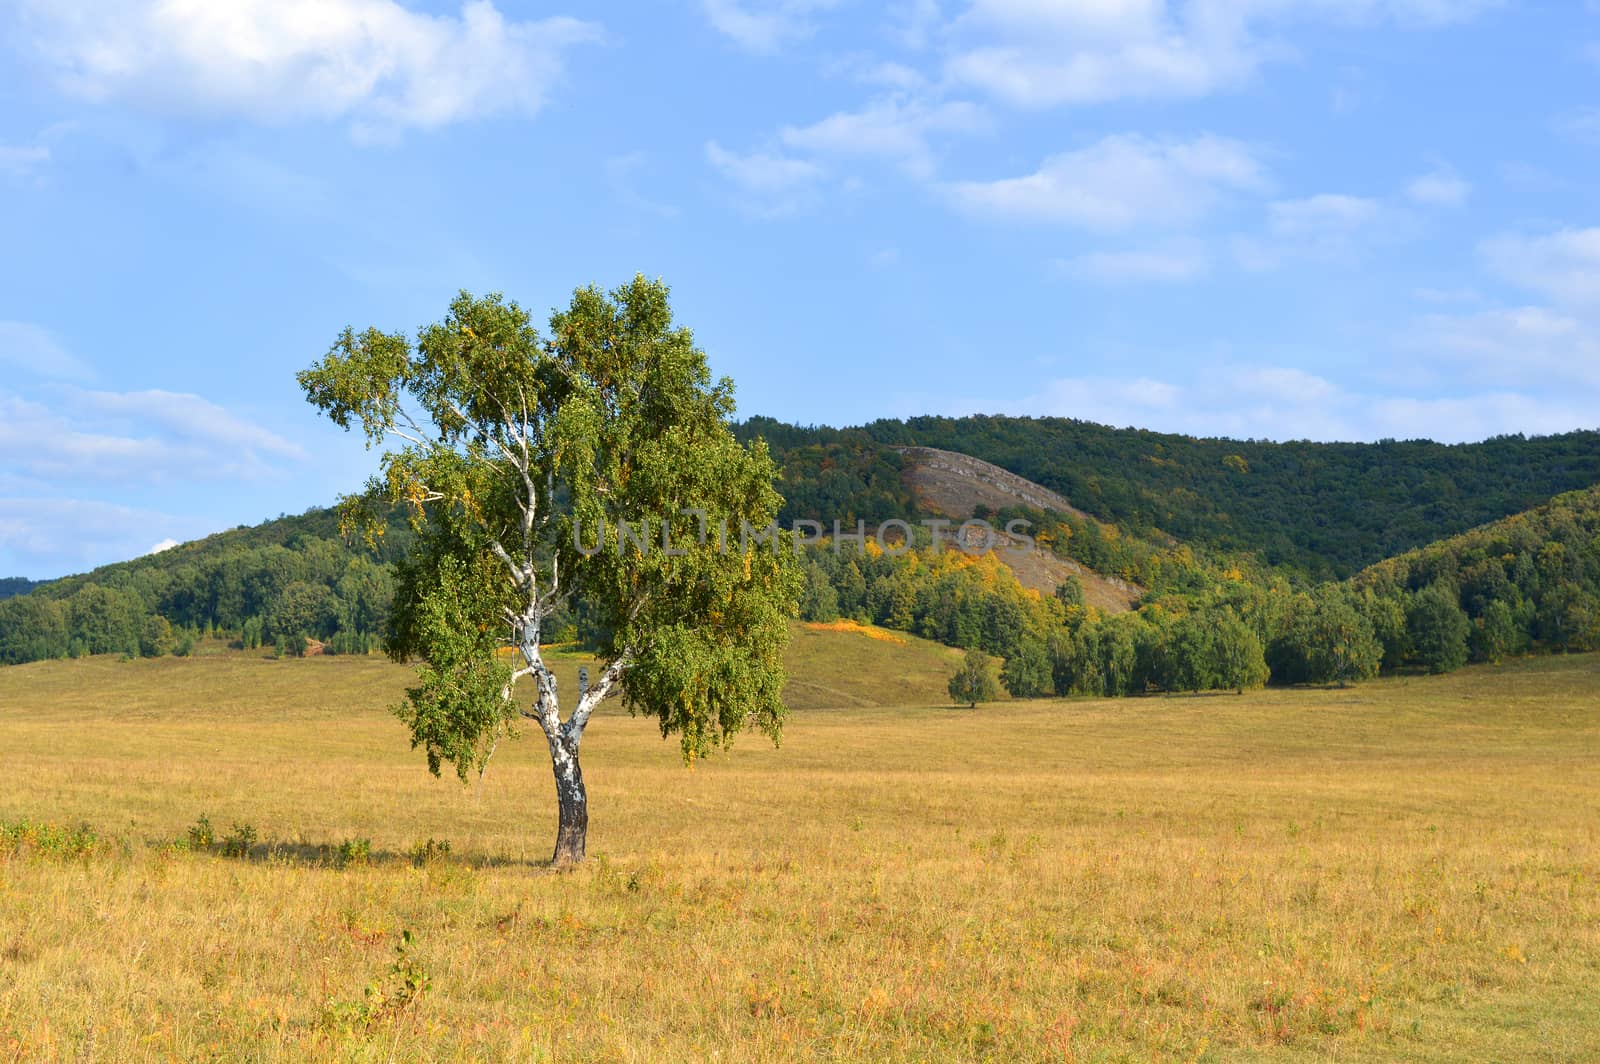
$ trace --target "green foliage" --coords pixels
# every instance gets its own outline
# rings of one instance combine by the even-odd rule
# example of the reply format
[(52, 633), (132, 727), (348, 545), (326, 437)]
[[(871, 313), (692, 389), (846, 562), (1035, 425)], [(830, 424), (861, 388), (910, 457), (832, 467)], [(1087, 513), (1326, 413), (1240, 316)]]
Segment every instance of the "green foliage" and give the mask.
[(190, 826), (187, 831), (187, 837), (189, 846), (194, 849), (208, 849), (215, 841), (215, 832), (206, 814), (201, 814), (195, 824)]
[(424, 841), (419, 841), (411, 847), (409, 854), (412, 864), (419, 867), (425, 866), (443, 860), (451, 854), (451, 845), (448, 840), (435, 840), (431, 836)]
[[(286, 647), (297, 634), (327, 640), (341, 633), (371, 642), (385, 627), (394, 582), (388, 563), (410, 543), (410, 528), (388, 515), (380, 521), (387, 532), (368, 547), (352, 547), (342, 540), (333, 513), (313, 509), (307, 514), (223, 533), (167, 551), (33, 587), (32, 592), (0, 601), (0, 665), (84, 654), (154, 654), (174, 652), (186, 633), (235, 633), (241, 646), (252, 649), (284, 639)], [(170, 643), (160, 636), (158, 617), (171, 628)]]
[(347, 838), (341, 841), (335, 853), (335, 862), (337, 867), (342, 868), (352, 865), (365, 865), (369, 863), (371, 858), (371, 839), (363, 837), (354, 839)]
[(369, 1028), (384, 1021), (397, 1021), (408, 1014), (414, 1014), (420, 1001), (431, 985), (431, 976), (425, 965), (416, 955), (413, 932), (404, 929), (395, 948), (395, 958), (381, 975), (368, 984), (360, 1001), (329, 1000), (324, 1007), (321, 1022), (325, 1028), (347, 1032)]
[(416, 655), (424, 657), (417, 669), (418, 685), (407, 688), (407, 699), (391, 708), (411, 731), (413, 748), (423, 748), (430, 773), (438, 776), (444, 763), (452, 764), (461, 780), (483, 773), (500, 739), (515, 736), (520, 710), (508, 696), (513, 669), (495, 657), (495, 649), (505, 636), (489, 623), (506, 601), (503, 572), (495, 561), (482, 557), (465, 557), (440, 549), (423, 550), (399, 563), (399, 589), (389, 653), (398, 661)]
[(892, 447), (918, 445), (952, 450), (986, 460), (1061, 493), (1076, 506), (1135, 535), (1156, 539), (1169, 534), (1198, 548), (1254, 554), (1270, 565), (1287, 565), (1315, 578), (1342, 577), (1386, 557), (1536, 506), (1556, 494), (1600, 483), (1600, 431), (1542, 437), (1504, 436), (1469, 445), (1444, 445), (1422, 440), (1363, 444), (1201, 439), (1066, 419), (977, 416), (957, 419), (933, 417), (877, 421), (856, 429), (802, 428), (755, 417), (738, 428), (742, 435), (765, 437), (782, 467), (794, 517), (831, 517), (842, 498), (872, 499), (872, 505), (856, 507), (869, 521), (912, 513), (911, 501), (891, 473), (901, 458)]
[(1325, 585), (1312, 594), (1296, 594), (1291, 601), (1285, 623), (1268, 648), (1268, 659), (1274, 683), (1346, 684), (1377, 675), (1384, 651), (1366, 617), (1353, 606), (1341, 589)]
[(1050, 660), (1044, 644), (1038, 638), (1030, 636), (1022, 638), (1004, 662), (1001, 673), (1001, 681), (1008, 693), (1015, 697), (1022, 698), (1046, 696), (1053, 693), (1053, 679)]
[(1414, 595), (1408, 615), (1407, 626), (1415, 660), (1433, 673), (1451, 672), (1468, 661), (1468, 639), (1472, 626), (1465, 612), (1459, 607), (1456, 590), (1442, 582), (1437, 582)]
[(28, 855), (59, 860), (83, 857), (92, 853), (99, 840), (97, 834), (89, 824), (83, 822), (75, 827), (67, 827), (50, 822), (19, 821), (0, 823), (0, 846), (14, 855)]
[(0, 578), (0, 601), (21, 595), (27, 594), (36, 587), (41, 586), (43, 582), (37, 582), (21, 577)]
[(1392, 620), (1396, 612), (1405, 617), (1403, 655), (1385, 639), (1385, 667), (1411, 663), (1436, 671), (1456, 668), (1467, 659), (1493, 661), (1529, 650), (1564, 651), (1600, 649), (1600, 487), (1562, 495), (1537, 508), (1406, 553), (1365, 569), (1349, 582), (1369, 605), (1366, 610), (1383, 609)]
[[(672, 319), (665, 285), (640, 277), (608, 294), (586, 287), (550, 318), (550, 338), (542, 337), (523, 308), (498, 296), (458, 295), (444, 319), (420, 330), (414, 343), (402, 335), (345, 330), (325, 359), (298, 376), (309, 400), (342, 427), (360, 426), (372, 444), (389, 444), (366, 495), (345, 501), (346, 523), (363, 528), (398, 505), (407, 512), (415, 541), (396, 568), (396, 591), (387, 649), (396, 659), (420, 658), (419, 683), (397, 709), (435, 772), (447, 761), (464, 777), (482, 768), (519, 713), (512, 699), (512, 669), (494, 658), (496, 646), (520, 647), (528, 671), (543, 684), (544, 666), (523, 636), (559, 626), (558, 605), (579, 608), (606, 685), (625, 674), (623, 692), (630, 710), (658, 718), (663, 734), (678, 734), (686, 760), (701, 756), (750, 726), (777, 737), (783, 716), (781, 651), (800, 584), (800, 571), (787, 551), (725, 548), (744, 523), (764, 529), (779, 511), (774, 469), (764, 445), (741, 446), (726, 428), (733, 406), (731, 381), (712, 382), (704, 354)], [(555, 709), (552, 685), (540, 688), (539, 715)], [(641, 544), (622, 535), (622, 521), (646, 528)]]
[(158, 614), (147, 617), (142, 627), (138, 645), (140, 656), (149, 658), (160, 657), (170, 653), (174, 645), (173, 629), (167, 619)]
[(72, 644), (69, 611), (65, 604), (36, 595), (25, 595), (0, 601), (0, 665), (20, 664), (30, 661), (68, 656)]
[(949, 681), (948, 690), (954, 702), (974, 707), (980, 702), (991, 701), (998, 697), (999, 687), (988, 655), (977, 649), (969, 649), (965, 655), (963, 663)]
[(251, 824), (235, 822), (229, 834), (221, 840), (221, 849), (224, 856), (238, 858), (248, 857), (257, 839), (256, 829)]

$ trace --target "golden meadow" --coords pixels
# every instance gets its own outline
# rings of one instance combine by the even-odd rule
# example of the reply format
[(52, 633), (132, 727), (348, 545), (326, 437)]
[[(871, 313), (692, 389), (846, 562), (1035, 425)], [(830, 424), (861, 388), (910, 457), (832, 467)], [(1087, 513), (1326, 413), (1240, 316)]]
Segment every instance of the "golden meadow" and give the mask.
[(793, 712), (780, 749), (748, 736), (729, 753), (686, 770), (674, 742), (608, 703), (583, 748), (592, 808), (591, 861), (571, 874), (546, 870), (555, 813), (547, 756), (536, 731), (501, 748), (481, 783), (431, 778), (386, 705), (398, 699), (410, 671), (373, 656), (276, 661), (213, 647), (192, 659), (52, 661), (0, 670), (0, 1059), (161, 1060), (1269, 1060), (1562, 1061), (1600, 1059), (1600, 656), (1556, 657), (1362, 685), (1207, 697), (1006, 702), (953, 710), (942, 688), (958, 654), (908, 637), (798, 628), (791, 653)]

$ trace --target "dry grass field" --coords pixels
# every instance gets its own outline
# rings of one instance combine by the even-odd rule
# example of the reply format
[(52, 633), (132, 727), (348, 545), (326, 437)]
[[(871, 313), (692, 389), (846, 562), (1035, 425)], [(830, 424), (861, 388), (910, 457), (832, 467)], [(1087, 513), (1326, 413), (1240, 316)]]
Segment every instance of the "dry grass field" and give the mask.
[[(502, 748), (481, 785), (432, 779), (386, 707), (409, 673), (375, 657), (270, 661), (236, 652), (134, 663), (100, 659), (0, 669), (0, 1059), (153, 1060), (1261, 1060), (1568, 1061), (1600, 1059), (1600, 658), (1543, 659), (1348, 688), (1212, 697), (994, 703), (971, 712), (938, 705), (948, 656), (927, 645), (811, 630), (795, 643), (796, 707), (781, 749), (749, 736), (729, 754), (687, 770), (653, 724), (608, 707), (583, 748), (592, 808), (589, 864), (567, 875), (543, 867), (554, 833), (553, 785), (537, 733)], [(216, 833), (211, 847), (188, 847), (188, 830), (205, 813)], [(255, 829), (243, 856), (222, 852), (235, 824)]]

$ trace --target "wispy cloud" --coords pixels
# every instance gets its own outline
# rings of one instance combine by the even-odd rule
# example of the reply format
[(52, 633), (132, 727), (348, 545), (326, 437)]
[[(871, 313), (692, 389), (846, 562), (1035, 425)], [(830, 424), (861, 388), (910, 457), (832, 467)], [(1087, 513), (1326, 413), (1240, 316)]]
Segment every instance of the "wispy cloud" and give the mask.
[(1050, 222), (1103, 230), (1190, 222), (1208, 212), (1226, 193), (1263, 188), (1267, 181), (1252, 149), (1238, 142), (1210, 135), (1187, 140), (1159, 140), (1133, 135), (1116, 135), (1084, 148), (1049, 157), (1032, 175), (988, 181), (952, 182), (946, 190), (959, 207), (974, 213), (1011, 219)]
[(0, 464), (27, 476), (60, 483), (144, 483), (268, 477), (282, 474), (285, 463), (296, 464), (308, 459), (304, 448), (199, 396), (159, 391), (126, 392), (83, 391), (57, 388), (50, 403), (0, 392)]
[(1510, 432), (1559, 432), (1598, 426), (1594, 406), (1579, 398), (1551, 397), (1516, 388), (1495, 388), (1444, 396), (1377, 393), (1347, 389), (1324, 377), (1294, 367), (1205, 365), (1178, 379), (1145, 376), (1085, 376), (1056, 378), (1021, 396), (931, 400), (926, 397), (900, 397), (920, 407), (952, 415), (979, 413), (1074, 417), (1099, 423), (1209, 436), (1333, 441), (1426, 438), (1455, 443)]
[(93, 100), (115, 100), (163, 112), (235, 117), (274, 123), (303, 119), (348, 120), (361, 135), (381, 135), (405, 128), (429, 129), (494, 114), (536, 114), (563, 75), (565, 55), (573, 47), (602, 37), (596, 25), (568, 17), (511, 22), (488, 0), (469, 0), (456, 16), (423, 14), (389, 0), (318, 0), (314, 3), (273, 0), (231, 0), (227, 3), (169, 3), (152, 0), (22, 0), (32, 47), (52, 68), (65, 91)]
[(94, 374), (87, 365), (65, 349), (49, 330), (32, 323), (0, 320), (0, 365), (37, 377), (84, 381), (91, 379)]
[(1237, 237), (1233, 246), (1239, 265), (1250, 270), (1272, 270), (1291, 262), (1314, 262), (1353, 265), (1371, 245), (1400, 240), (1412, 234), (1415, 221), (1404, 212), (1374, 198), (1338, 193), (1322, 193), (1300, 198), (1279, 200), (1267, 204), (1264, 229), (1260, 234)]
[(1468, 200), (1471, 190), (1471, 185), (1450, 169), (1440, 169), (1415, 177), (1406, 185), (1406, 194), (1411, 201), (1424, 206), (1453, 208), (1463, 206)]
[(1593, 314), (1600, 305), (1600, 227), (1570, 228), (1539, 235), (1505, 234), (1485, 240), (1479, 250), (1491, 270), (1518, 285), (1564, 303), (1581, 306)]
[(934, 175), (934, 159), (928, 138), (932, 133), (969, 132), (985, 127), (986, 121), (983, 111), (973, 104), (957, 101), (930, 103), (903, 94), (880, 99), (859, 111), (837, 113), (809, 126), (784, 128), (778, 137), (785, 146), (798, 152), (827, 156), (880, 158), (895, 162), (914, 178), (927, 179)]
[(1204, 96), (1244, 85), (1265, 65), (1296, 54), (1278, 35), (1293, 22), (1318, 21), (1351, 23), (1389, 21), (1404, 27), (1425, 28), (1468, 19), (1497, 4), (1498, 0), (1266, 0), (1123, 0), (1089, 3), (1050, 3), (1037, 0), (974, 0), (948, 25), (949, 33), (959, 42), (946, 64), (946, 74), (954, 83), (967, 85), (1017, 106), (1033, 108), (1092, 104), (1128, 98), (1176, 98)]
[(1197, 247), (1178, 248), (1096, 251), (1060, 260), (1056, 265), (1065, 275), (1078, 279), (1115, 284), (1150, 283), (1178, 283), (1193, 280), (1206, 274), (1210, 268), (1209, 258)]
[(788, 42), (809, 36), (813, 30), (811, 17), (815, 12), (836, 6), (837, 0), (701, 0), (701, 10), (712, 28), (745, 50), (760, 54), (771, 54)]
[(727, 180), (740, 190), (742, 207), (755, 213), (773, 215), (790, 213), (808, 200), (826, 173), (821, 167), (809, 160), (762, 152), (740, 154), (727, 150), (715, 141), (707, 142), (705, 152), (707, 161)]
[(37, 576), (56, 576), (151, 552), (150, 544), (175, 543), (213, 531), (202, 522), (147, 509), (84, 499), (0, 497), (0, 559), (10, 571), (22, 570)]

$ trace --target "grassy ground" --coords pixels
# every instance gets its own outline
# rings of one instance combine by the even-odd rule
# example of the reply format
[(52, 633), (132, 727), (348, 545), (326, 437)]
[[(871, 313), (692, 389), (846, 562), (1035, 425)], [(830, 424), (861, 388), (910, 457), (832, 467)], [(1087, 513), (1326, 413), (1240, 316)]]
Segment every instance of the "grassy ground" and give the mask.
[[(847, 709), (796, 712), (780, 750), (750, 736), (729, 755), (685, 771), (674, 744), (609, 704), (585, 742), (593, 860), (571, 875), (543, 870), (554, 832), (552, 782), (537, 735), (502, 748), (481, 786), (432, 779), (383, 705), (399, 696), (408, 672), (372, 657), (273, 662), (234, 653), (182, 661), (45, 663), (0, 670), (0, 888), (0, 1059), (712, 1059), (1274, 1060), (1567, 1061), (1600, 1057), (1600, 657), (1549, 659), (1337, 690), (1121, 701), (1000, 703), (971, 712), (936, 705), (946, 663), (941, 652), (852, 633), (810, 633), (796, 645), (796, 662)], [(246, 821), (258, 835), (245, 858), (172, 846), (203, 811), (221, 838)], [(843, 664), (890, 674), (924, 697), (895, 708), (865, 707)], [(448, 839), (450, 853), (412, 861), (414, 846)], [(90, 824), (96, 838), (37, 826)]]

